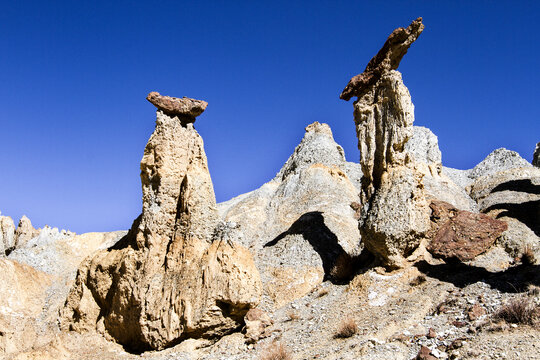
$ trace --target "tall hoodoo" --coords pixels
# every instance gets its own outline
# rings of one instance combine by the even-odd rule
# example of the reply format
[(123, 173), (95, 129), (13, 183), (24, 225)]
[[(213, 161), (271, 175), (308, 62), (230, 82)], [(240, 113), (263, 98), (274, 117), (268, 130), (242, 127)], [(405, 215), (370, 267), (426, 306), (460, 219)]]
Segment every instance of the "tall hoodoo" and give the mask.
[(159, 349), (175, 344), (185, 338), (218, 336), (239, 328), (247, 311), (258, 303), (261, 291), (260, 278), (250, 253), (243, 247), (233, 242), (227, 227), (219, 218), (202, 139), (191, 125), (206, 107), (207, 102), (186, 98), (170, 98), (151, 92), (147, 98), (158, 108), (155, 130), (146, 146), (141, 163), (141, 178), (143, 194), (143, 212), (135, 221), (128, 235), (111, 248), (99, 252), (81, 265), (63, 311), (63, 325), (67, 328), (80, 331), (95, 328), (109, 335), (132, 350)]
[(396, 28), (390, 35), (383, 46), (376, 55), (370, 60), (363, 73), (352, 78), (342, 92), (340, 98), (347, 101), (354, 96), (361, 97), (366, 93), (370, 91), (372, 86), (380, 79), (383, 74), (391, 70), (396, 70), (411, 44), (420, 36), (424, 28), (421, 16), (415, 20), (406, 28)]
[(415, 169), (414, 162), (405, 149), (405, 145), (413, 133), (414, 109), (409, 92), (403, 83), (400, 73), (395, 70), (409, 47), (418, 37), (424, 28), (421, 18), (417, 18), (407, 29), (399, 28), (393, 31), (379, 52), (368, 64), (364, 72), (352, 78), (339, 98), (347, 100), (356, 95), (358, 99), (354, 104), (354, 116), (360, 153), (360, 162), (363, 174), (361, 197), (363, 209), (360, 225), (363, 240), (367, 248), (392, 266), (401, 266), (405, 261), (405, 257), (413, 251), (429, 229), (429, 216), (430, 212), (423, 189), (422, 174)]

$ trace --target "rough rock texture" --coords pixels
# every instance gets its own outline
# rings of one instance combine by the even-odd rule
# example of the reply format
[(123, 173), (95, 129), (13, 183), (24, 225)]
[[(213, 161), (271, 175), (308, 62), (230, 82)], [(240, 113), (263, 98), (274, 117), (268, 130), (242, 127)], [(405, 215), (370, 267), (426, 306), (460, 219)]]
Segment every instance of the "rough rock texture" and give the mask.
[(40, 334), (39, 328), (35, 323), (42, 312), (42, 308), (46, 302), (46, 290), (51, 283), (52, 277), (26, 265), (7, 259), (0, 259), (0, 356), (7, 353), (11, 353), (29, 348), (37, 343), (37, 339)]
[(248, 343), (254, 343), (263, 338), (270, 336), (271, 332), (269, 331), (271, 326), (273, 325), (273, 321), (267, 313), (260, 309), (255, 308), (249, 310), (244, 318), (245, 322), (245, 335)]
[(12, 251), (15, 247), (15, 226), (13, 220), (8, 216), (0, 216), (0, 255), (7, 254)]
[(530, 246), (536, 253), (540, 255), (540, 169), (530, 166), (510, 169), (478, 178), (471, 186), (471, 196), (478, 202), (480, 211), (498, 219), (508, 222), (508, 229), (501, 237), (498, 242), (513, 256), (517, 256), (526, 246)]
[(358, 194), (360, 187), (361, 171), (358, 164), (347, 162), (342, 148), (334, 141), (330, 126), (316, 122), (306, 127), (306, 131), (304, 137), (275, 178), (255, 191), (241, 195), (219, 205), (220, 212), (225, 220), (237, 223), (244, 234), (244, 244), (253, 253), (264, 283), (265, 297), (271, 303), (262, 305), (272, 308), (277, 308), (306, 294), (328, 277), (337, 257), (345, 252), (354, 255), (361, 252), (360, 235), (355, 211), (350, 204), (359, 201)]
[(490, 153), (487, 157), (472, 169), (462, 170), (444, 167), (443, 168), (443, 173), (450, 178), (453, 182), (461, 187), (461, 188), (466, 189), (478, 178), (496, 173), (502, 171), (516, 168), (527, 167), (531, 167), (531, 164), (520, 156), (517, 152), (505, 149), (506, 148), (499, 148)]
[(208, 104), (207, 102), (200, 100), (193, 99), (185, 97), (181, 98), (160, 95), (158, 92), (150, 92), (146, 99), (166, 114), (172, 117), (177, 116), (182, 123), (193, 123), (196, 117), (202, 114), (206, 108)]
[(141, 177), (143, 192), (143, 210), (141, 216), (135, 220), (130, 232), (115, 245), (108, 249), (99, 251), (79, 268), (75, 284), (68, 297), (62, 315), (62, 328), (82, 331), (96, 328), (132, 350), (163, 349), (189, 337), (213, 337), (225, 334), (241, 326), (245, 313), (259, 302), (261, 286), (258, 272), (248, 251), (232, 241), (230, 227), (220, 222), (202, 140), (191, 124), (187, 124), (158, 110), (155, 130), (147, 144), (141, 163)]
[(456, 259), (462, 261), (469, 261), (491, 248), (495, 241), (508, 227), (504, 221), (496, 220), (484, 214), (472, 213), (468, 211), (461, 211), (449, 204), (442, 201), (433, 201), (430, 205), (432, 212), (432, 219), (434, 228), (432, 238), (426, 249), (435, 257), (447, 259)]
[(34, 229), (31, 223), (30, 219), (23, 215), (18, 224), (17, 228), (15, 232), (15, 247), (20, 248), (24, 246), (29, 240), (39, 235), (39, 230)]
[(472, 169), (469, 176), (473, 179), (476, 179), (482, 176), (488, 176), (507, 169), (526, 167), (530, 167), (531, 165), (528, 161), (522, 158), (517, 152), (505, 149), (506, 148), (499, 148), (490, 153), (486, 158)]
[(423, 182), (425, 190), (426, 196), (432, 199), (445, 201), (462, 210), (466, 210), (475, 212), (478, 211), (476, 203), (462, 187), (454, 182), (444, 171), (442, 166), (440, 149), (439, 149), (437, 136), (429, 129), (424, 127), (414, 126), (412, 136), (405, 145), (405, 149), (416, 163), (416, 168), (424, 174)]
[(532, 164), (537, 167), (540, 167), (540, 142), (538, 143), (537, 144), (535, 150), (533, 154), (533, 157)]
[(398, 28), (393, 31), (377, 54), (370, 60), (363, 73), (352, 78), (342, 92), (340, 98), (348, 101), (352, 96), (362, 97), (365, 93), (369, 92), (372, 86), (376, 84), (384, 73), (398, 68), (401, 60), (406, 53), (411, 44), (417, 39), (424, 29), (421, 16), (415, 20), (406, 28)]
[(420, 126), (414, 126), (412, 135), (405, 145), (405, 149), (417, 163), (422, 163), (438, 165), (442, 163), (442, 156), (438, 144), (438, 137), (428, 128)]
[(358, 138), (358, 146), (361, 154), (360, 163), (363, 171), (361, 198), (363, 206), (363, 211), (360, 228), (363, 241), (367, 249), (378, 256), (391, 266), (403, 266), (406, 258), (420, 243), (429, 229), (429, 219), (430, 213), (422, 180), (423, 174), (415, 166), (411, 156), (405, 149), (405, 145), (413, 133), (414, 108), (408, 90), (403, 83), (399, 72), (393, 70), (384, 74), (370, 91), (356, 101), (354, 115)]

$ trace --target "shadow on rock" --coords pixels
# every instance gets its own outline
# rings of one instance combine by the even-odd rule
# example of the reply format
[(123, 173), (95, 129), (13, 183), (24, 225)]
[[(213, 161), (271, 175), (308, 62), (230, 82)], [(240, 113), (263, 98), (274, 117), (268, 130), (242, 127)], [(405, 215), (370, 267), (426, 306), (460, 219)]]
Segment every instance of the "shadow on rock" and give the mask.
[(353, 277), (360, 262), (366, 256), (351, 256), (347, 254), (339, 243), (336, 235), (325, 225), (323, 216), (321, 212), (310, 212), (304, 214), (293, 223), (288, 230), (282, 233), (274, 239), (263, 246), (270, 247), (275, 245), (281, 240), (290, 235), (301, 235), (313, 248), (318, 253), (321, 258), (325, 275), (325, 280), (330, 280), (334, 283), (343, 283)]
[(505, 203), (492, 205), (484, 211), (488, 213), (494, 210), (504, 210), (496, 216), (497, 218), (508, 217), (515, 218), (531, 229), (536, 235), (540, 237), (540, 200), (539, 200), (520, 203)]
[(483, 282), (502, 292), (510, 293), (525, 292), (529, 284), (540, 286), (540, 265), (522, 265), (510, 268), (504, 271), (495, 273), (490, 272), (483, 268), (465, 264), (459, 262), (436, 265), (432, 265), (422, 260), (414, 265), (424, 274), (442, 281), (451, 283), (460, 288), (462, 288), (477, 282)]
[(532, 194), (540, 194), (540, 186), (532, 183), (531, 179), (522, 179), (518, 180), (514, 180), (505, 182), (498, 185), (492, 189), (491, 193), (503, 191), (511, 191), (524, 192)]

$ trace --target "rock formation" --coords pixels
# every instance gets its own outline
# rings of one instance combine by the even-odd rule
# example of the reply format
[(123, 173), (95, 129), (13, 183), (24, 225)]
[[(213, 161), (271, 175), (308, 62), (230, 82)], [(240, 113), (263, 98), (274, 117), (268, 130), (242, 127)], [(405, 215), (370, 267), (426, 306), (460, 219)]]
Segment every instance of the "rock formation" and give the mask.
[(359, 164), (346, 161), (343, 149), (335, 142), (330, 128), (327, 124), (315, 122), (306, 127), (303, 139), (275, 177), (257, 190), (239, 196), (218, 205), (224, 220), (237, 223), (244, 234), (244, 244), (253, 254), (264, 284), (265, 292), (271, 300), (269, 307), (278, 308), (308, 293), (330, 276), (331, 270), (339, 256), (345, 253), (356, 256), (362, 249), (355, 210), (350, 205), (358, 201), (361, 173)]
[(23, 215), (18, 224), (17, 228), (15, 232), (15, 247), (20, 248), (24, 246), (29, 240), (39, 235), (39, 231), (34, 228), (29, 218)]
[(462, 187), (456, 184), (443, 170), (441, 153), (438, 144), (438, 137), (429, 129), (424, 127), (414, 126), (412, 136), (405, 145), (405, 150), (409, 154), (416, 164), (416, 168), (424, 175), (423, 180), (426, 196), (431, 199), (441, 200), (450, 203), (458, 209), (476, 212), (478, 211), (477, 204)]
[(171, 117), (177, 117), (183, 124), (188, 123), (193, 123), (196, 117), (202, 114), (206, 108), (208, 104), (207, 102), (201, 100), (197, 100), (185, 97), (179, 98), (160, 95), (158, 92), (150, 92), (146, 99), (160, 110)]
[(164, 97), (152, 92), (148, 97), (158, 106), (156, 127), (145, 149), (141, 164), (141, 177), (143, 193), (143, 210), (126, 236), (111, 248), (99, 251), (79, 267), (75, 284), (69, 295), (62, 313), (62, 327), (80, 331), (96, 328), (132, 350), (160, 349), (170, 346), (190, 337), (216, 337), (241, 327), (245, 313), (259, 302), (261, 286), (258, 272), (248, 251), (232, 241), (230, 227), (220, 222), (202, 140), (190, 123), (206, 106), (205, 102), (186, 98), (182, 99)]
[(507, 228), (507, 224), (503, 221), (494, 219), (486, 215), (459, 210), (447, 203), (442, 201), (433, 201), (430, 205), (432, 212), (433, 230), (432, 239), (427, 248), (433, 256), (447, 260), (452, 259), (456, 259), (460, 261), (468, 261), (485, 252), (493, 245), (495, 241)]
[(13, 220), (8, 216), (0, 216), (0, 255), (7, 254), (12, 251), (15, 247), (15, 226)]
[(540, 254), (540, 169), (529, 165), (527, 167), (513, 168), (484, 176), (480, 177), (474, 181), (470, 187), (471, 196), (478, 202), (480, 211), (508, 223), (508, 230), (504, 232), (499, 240), (500, 244), (513, 256), (517, 256), (527, 245)]
[(393, 31), (375, 57), (370, 60), (363, 73), (356, 76), (351, 79), (341, 94), (340, 98), (347, 101), (354, 96), (361, 97), (373, 87), (385, 72), (397, 69), (401, 60), (406, 53), (411, 44), (417, 39), (424, 29), (421, 16), (415, 20), (406, 28), (398, 28)]
[(392, 33), (379, 53), (370, 61), (364, 73), (354, 77), (341, 94), (341, 98), (348, 99), (353, 96), (358, 96), (358, 100), (354, 103), (354, 116), (360, 154), (360, 162), (363, 173), (361, 195), (363, 209), (360, 224), (362, 239), (367, 249), (382, 259), (390, 266), (404, 266), (405, 257), (413, 252), (429, 229), (429, 209), (422, 180), (423, 174), (415, 168), (413, 158), (405, 149), (405, 145), (413, 133), (414, 109), (409, 92), (402, 81), (400, 73), (394, 70), (410, 45), (418, 36), (424, 28), (419, 17), (407, 29), (399, 28)]
[(538, 143), (537, 143), (533, 156), (532, 164), (537, 167), (540, 167), (540, 142)]

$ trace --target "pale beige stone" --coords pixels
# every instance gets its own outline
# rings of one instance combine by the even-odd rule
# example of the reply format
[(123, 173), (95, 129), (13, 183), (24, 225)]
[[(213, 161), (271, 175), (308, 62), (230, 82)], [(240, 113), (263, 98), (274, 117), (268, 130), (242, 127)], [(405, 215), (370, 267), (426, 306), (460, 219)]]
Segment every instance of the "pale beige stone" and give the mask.
[(228, 226), (222, 225), (219, 218), (202, 139), (192, 126), (158, 111), (155, 131), (147, 144), (141, 164), (141, 178), (143, 189), (143, 211), (128, 234), (113, 247), (100, 251), (79, 268), (76, 283), (69, 294), (63, 313), (62, 327), (81, 331), (96, 328), (130, 349), (137, 350), (165, 348), (189, 337), (206, 337), (223, 335), (239, 327), (246, 312), (258, 304), (261, 291), (259, 275), (249, 251), (230, 240)]

